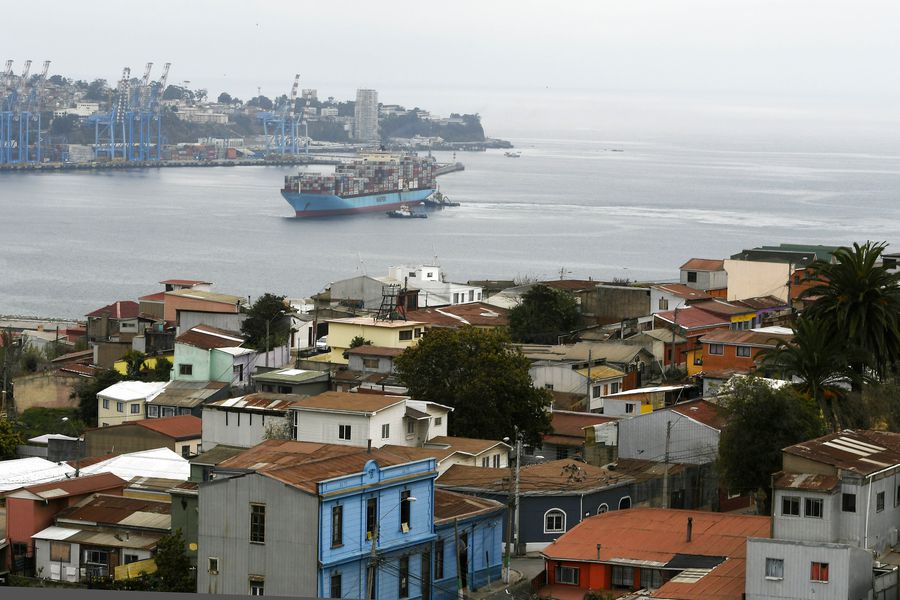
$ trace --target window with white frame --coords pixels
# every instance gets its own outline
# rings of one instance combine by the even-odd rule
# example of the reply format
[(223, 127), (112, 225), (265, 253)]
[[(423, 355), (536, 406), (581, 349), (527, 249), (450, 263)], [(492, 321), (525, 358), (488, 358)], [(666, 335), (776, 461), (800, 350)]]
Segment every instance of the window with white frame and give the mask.
[(122, 413), (124, 413), (125, 408), (124, 410), (125, 403), (120, 401), (116, 403), (116, 408), (117, 412)]
[(148, 418), (159, 418), (159, 406), (147, 404), (147, 414)]
[(634, 586), (634, 575), (633, 568), (624, 566), (614, 565), (612, 571), (612, 584), (613, 588), (622, 589), (632, 589)]
[(486, 456), (483, 456), (481, 460), (481, 467), (486, 468), (490, 466), (490, 457)]
[(250, 589), (249, 596), (264, 596), (264, 583), (262, 580), (250, 581)]
[(141, 405), (138, 403), (132, 403), (130, 406), (130, 410), (131, 414), (139, 414), (142, 412), (141, 409)]
[(385, 423), (387, 424), (382, 424), (381, 431), (381, 435), (382, 439), (388, 439), (390, 436), (390, 424)]
[(102, 403), (103, 409), (107, 409), (108, 410), (110, 405), (109, 400), (110, 399), (104, 398), (102, 401)]
[(566, 515), (561, 509), (549, 509), (544, 516), (544, 533), (564, 533), (565, 529)]
[(492, 456), (492, 463), (494, 468), (500, 468), (500, 454), (496, 454)]
[(351, 425), (339, 425), (338, 438), (342, 440), (351, 440)]
[(823, 500), (820, 498), (805, 498), (805, 511), (804, 516), (808, 518), (823, 518)]
[(885, 493), (886, 492), (882, 491), (877, 493), (876, 498), (876, 512), (882, 512), (885, 507)]
[(407, 422), (407, 434), (415, 434), (416, 426), (417, 422), (413, 419), (409, 419)]
[(211, 574), (218, 574), (219, 568), (219, 557), (208, 557), (208, 572)]
[(627, 509), (631, 508), (631, 500), (630, 496), (625, 496), (620, 499), (618, 508), (621, 510)]
[(597, 514), (601, 514), (605, 513), (609, 511), (609, 505), (605, 503), (601, 503), (597, 510)]
[(719, 344), (709, 343), (709, 355), (724, 355), (724, 344)]
[(748, 346), (736, 346), (736, 357), (749, 358), (751, 355), (751, 348)]
[(768, 579), (783, 579), (784, 575), (784, 560), (776, 558), (766, 558), (765, 569), (765, 577)]
[(811, 567), (810, 580), (814, 582), (829, 582), (829, 564), (820, 562), (812, 562)]
[(800, 498), (795, 496), (784, 496), (782, 499), (782, 516), (800, 516)]
[(442, 417), (435, 417), (434, 421), (434, 425), (436, 426), (440, 426), (442, 423)]
[(620, 388), (620, 384), (618, 382), (614, 382), (609, 384), (609, 392), (610, 394), (614, 394), (618, 393)]

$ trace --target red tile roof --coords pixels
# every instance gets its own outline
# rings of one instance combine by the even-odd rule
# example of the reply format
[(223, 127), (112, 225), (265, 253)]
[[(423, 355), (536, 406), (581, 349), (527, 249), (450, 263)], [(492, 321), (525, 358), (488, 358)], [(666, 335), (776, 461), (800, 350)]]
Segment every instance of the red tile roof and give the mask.
[(77, 363), (70, 363), (62, 366), (58, 369), (58, 371), (75, 374), (88, 377), (93, 377), (101, 368), (89, 365), (85, 365)]
[(655, 317), (666, 322), (671, 323), (677, 322), (678, 326), (689, 331), (699, 329), (707, 329), (717, 327), (726, 327), (730, 326), (730, 320), (702, 310), (693, 306), (678, 309), (676, 318), (675, 311), (656, 312)]
[(211, 349), (227, 347), (238, 347), (242, 345), (245, 339), (240, 333), (235, 332), (204, 325), (198, 325), (183, 333), (176, 338), (176, 342), (181, 343), (208, 350)]
[(724, 259), (710, 259), (692, 258), (681, 266), (679, 270), (708, 271), (720, 271), (724, 270)]
[(132, 422), (133, 424), (168, 436), (176, 440), (196, 439), (201, 437), (201, 419), (192, 415), (180, 415), (176, 416), (153, 419), (145, 419)]
[(107, 315), (113, 319), (124, 319), (137, 317), (139, 314), (139, 303), (132, 301), (127, 300), (123, 301), (118, 301), (91, 312), (86, 315), (88, 317), (94, 317), (98, 318)]
[(669, 283), (650, 286), (665, 293), (667, 293), (691, 301), (700, 300), (704, 300), (712, 298), (710, 295), (703, 291), (698, 289), (692, 288), (686, 285), (678, 283)]
[(508, 325), (508, 310), (480, 302), (462, 304), (432, 308), (426, 308), (410, 311), (407, 315), (408, 319), (425, 323), (440, 327), (459, 327), (465, 325), (470, 325), (478, 327), (496, 327)]
[(139, 297), (140, 302), (141, 301), (164, 302), (165, 298), (165, 292), (158, 292), (156, 293), (150, 294), (143, 296)]
[(104, 491), (117, 488), (124, 488), (128, 482), (111, 473), (100, 473), (100, 474), (69, 478), (65, 480), (41, 484), (24, 488), (24, 490), (47, 499), (65, 497)]
[(715, 429), (721, 430), (725, 426), (726, 418), (719, 406), (707, 401), (701, 399), (675, 404), (670, 408), (673, 412), (683, 415)]
[(584, 428), (593, 425), (617, 420), (613, 417), (605, 416), (592, 413), (587, 413), (563, 411), (552, 411), (551, 416), (552, 433), (544, 436), (544, 441), (550, 443), (559, 443), (566, 438), (571, 438), (568, 443), (575, 442), (580, 446), (584, 441)]

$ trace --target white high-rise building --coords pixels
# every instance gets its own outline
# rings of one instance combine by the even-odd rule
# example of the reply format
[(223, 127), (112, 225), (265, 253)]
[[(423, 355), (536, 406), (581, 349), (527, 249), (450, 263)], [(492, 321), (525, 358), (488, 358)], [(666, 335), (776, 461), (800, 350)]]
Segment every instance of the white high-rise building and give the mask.
[(378, 99), (376, 90), (368, 89), (358, 89), (356, 98), (354, 120), (354, 139), (361, 141), (375, 141), (379, 139), (378, 130)]

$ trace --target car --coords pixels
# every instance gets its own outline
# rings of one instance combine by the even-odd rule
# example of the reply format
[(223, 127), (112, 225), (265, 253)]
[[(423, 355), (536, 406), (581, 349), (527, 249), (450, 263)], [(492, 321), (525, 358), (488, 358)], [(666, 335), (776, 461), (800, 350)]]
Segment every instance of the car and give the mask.
[(315, 346), (317, 351), (325, 352), (330, 351), (330, 347), (328, 345), (327, 340), (327, 336), (323, 336), (317, 340)]

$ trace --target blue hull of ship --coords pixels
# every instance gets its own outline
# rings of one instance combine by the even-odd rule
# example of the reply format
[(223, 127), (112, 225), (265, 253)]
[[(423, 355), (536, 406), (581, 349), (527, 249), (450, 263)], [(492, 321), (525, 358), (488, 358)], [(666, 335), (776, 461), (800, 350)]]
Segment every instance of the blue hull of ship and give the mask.
[(417, 205), (434, 192), (434, 189), (421, 189), (411, 191), (391, 192), (343, 198), (335, 195), (321, 194), (314, 194), (282, 191), (282, 195), (294, 209), (297, 217), (313, 217), (343, 215), (372, 212), (384, 212), (398, 208), (402, 205)]

